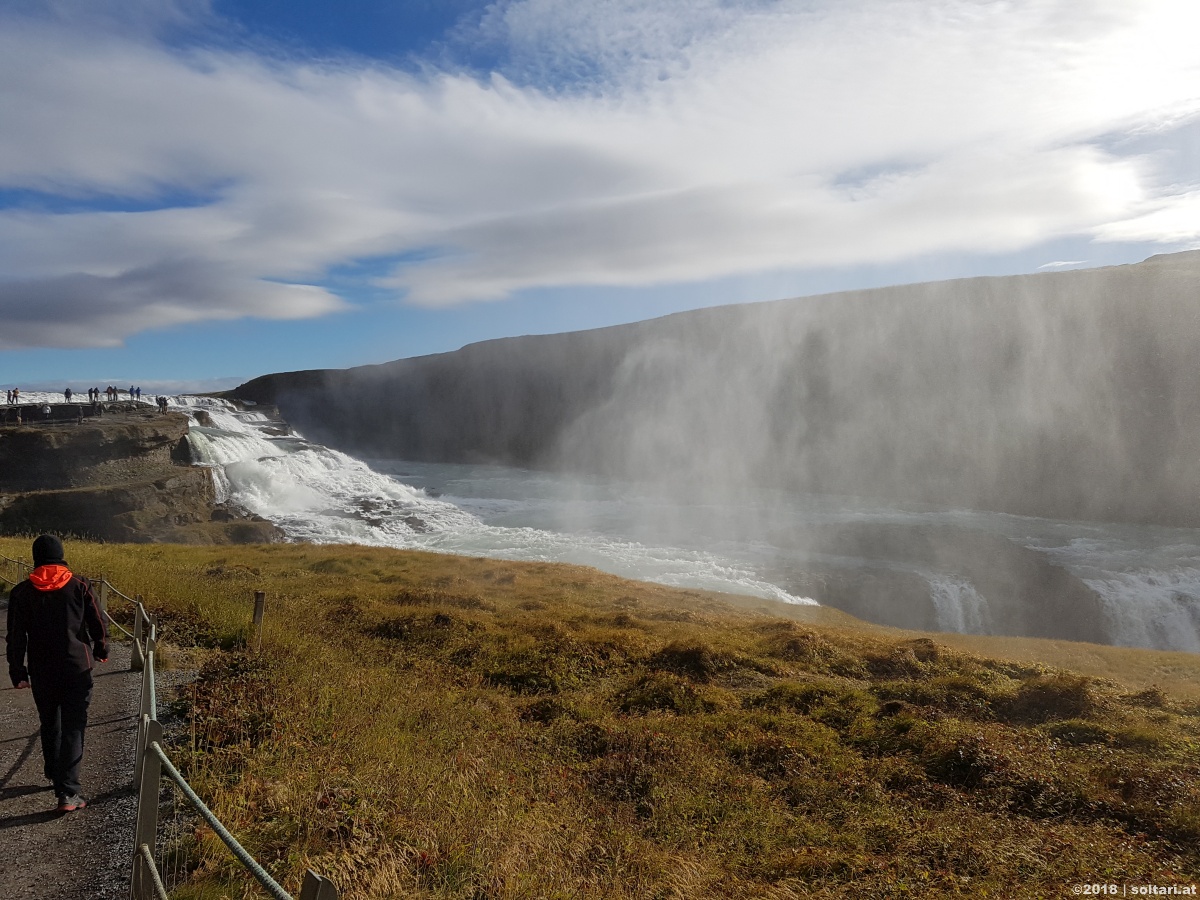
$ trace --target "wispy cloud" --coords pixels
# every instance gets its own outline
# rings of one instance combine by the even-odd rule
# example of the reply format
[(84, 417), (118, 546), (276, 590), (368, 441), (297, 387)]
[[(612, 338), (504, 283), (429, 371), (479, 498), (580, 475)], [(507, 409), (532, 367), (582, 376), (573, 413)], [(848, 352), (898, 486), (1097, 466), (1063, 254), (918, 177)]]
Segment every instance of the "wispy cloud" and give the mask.
[[(1177, 0), (1017, 0), (1003, 5), (960, 0), (650, 3), (627, 0), (522, 0), (492, 5), (476, 26), (459, 29), (456, 47), (502, 46), (494, 74), (470, 74), (466, 64), (408, 72), (361, 60), (313, 62), (203, 46), (179, 49), (142, 30), (83, 27), (74, 12), (0, 19), (0, 191), (21, 192), (0, 214), (0, 346), (111, 344), (138, 330), (210, 319), (319, 316), (346, 306), (320, 284), (331, 267), (366, 258), (414, 257), (380, 282), (411, 303), (433, 306), (502, 298), (539, 285), (650, 284), (810, 266), (903, 260), (941, 251), (1008, 251), (1065, 235), (1184, 244), (1200, 237), (1195, 185), (1162, 184), (1152, 142), (1131, 153), (1114, 150), (1113, 136), (1192, 127), (1200, 113), (1200, 66), (1191, 37), (1200, 31), (1200, 8)], [(142, 2), (175, 28), (190, 16), (212, 24), (206, 5)], [(30, 197), (73, 198), (78, 207), (64, 212)]]

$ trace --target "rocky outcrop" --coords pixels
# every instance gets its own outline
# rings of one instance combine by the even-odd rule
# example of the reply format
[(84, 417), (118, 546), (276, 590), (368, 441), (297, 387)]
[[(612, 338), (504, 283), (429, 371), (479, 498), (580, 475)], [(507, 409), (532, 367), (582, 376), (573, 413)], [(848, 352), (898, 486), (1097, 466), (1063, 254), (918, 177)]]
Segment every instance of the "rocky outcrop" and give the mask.
[(218, 506), (211, 471), (191, 466), (187, 440), (189, 417), (179, 413), (160, 414), (142, 407), (114, 404), (104, 416), (36, 422), (28, 417), (23, 425), (0, 425), (0, 532), (12, 534), (54, 533), (116, 542), (234, 543), (269, 542), (280, 539), (279, 531), (269, 522)]
[(27, 417), (24, 425), (0, 427), (0, 491), (5, 493), (55, 488), (68, 488), (110, 485), (158, 474), (190, 460), (186, 437), (189, 426), (188, 416), (178, 413), (161, 414), (131, 409), (110, 411), (106, 416), (87, 418), (81, 422), (61, 421), (46, 424)]

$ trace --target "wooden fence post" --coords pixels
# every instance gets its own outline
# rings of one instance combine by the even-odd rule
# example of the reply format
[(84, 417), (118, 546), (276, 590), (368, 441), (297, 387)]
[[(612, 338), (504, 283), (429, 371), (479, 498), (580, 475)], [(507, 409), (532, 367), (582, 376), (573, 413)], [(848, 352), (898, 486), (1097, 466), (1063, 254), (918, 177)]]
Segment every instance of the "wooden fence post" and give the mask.
[(253, 624), (255, 625), (257, 634), (256, 645), (256, 649), (261, 650), (263, 624), (265, 609), (265, 592), (261, 591), (255, 591), (254, 596), (254, 603)]
[(332, 882), (319, 875), (310, 869), (306, 872), (299, 900), (338, 900), (338, 892)]

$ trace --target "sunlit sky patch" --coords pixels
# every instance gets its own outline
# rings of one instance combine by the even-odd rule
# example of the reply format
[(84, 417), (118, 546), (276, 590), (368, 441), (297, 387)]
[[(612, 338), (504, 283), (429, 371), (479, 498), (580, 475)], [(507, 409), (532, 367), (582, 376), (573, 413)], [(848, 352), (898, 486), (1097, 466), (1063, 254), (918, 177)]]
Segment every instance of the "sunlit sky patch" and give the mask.
[(217, 385), (271, 371), (361, 364), (448, 350), (491, 337), (602, 326), (692, 308), (902, 282), (1123, 263), (1200, 244), (1200, 7), (1185, 0), (680, 0), (447, 0), (308, 2), (264, 0), (8, 0), (0, 5), (0, 376), (9, 386), (84, 381)]

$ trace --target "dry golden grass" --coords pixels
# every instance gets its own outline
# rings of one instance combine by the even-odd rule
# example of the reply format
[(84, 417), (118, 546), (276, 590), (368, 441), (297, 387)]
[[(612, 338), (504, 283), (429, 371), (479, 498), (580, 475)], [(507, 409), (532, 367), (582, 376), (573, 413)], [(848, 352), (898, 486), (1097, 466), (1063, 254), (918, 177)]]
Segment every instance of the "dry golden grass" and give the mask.
[[(128, 547), (70, 543), (66, 550), (76, 570), (99, 573), (161, 612), (165, 639), (203, 660), (198, 680), (174, 708), (187, 721), (170, 750), (234, 833), (294, 891), (308, 865), (334, 878), (346, 898), (587, 898), (1060, 896), (1078, 881), (1190, 884), (1200, 869), (1199, 659), (1190, 656), (1026, 640), (924, 636), (865, 625), (839, 613), (631, 582), (575, 566), (512, 563), (359, 547)], [(196, 871), (177, 897), (257, 896), (212, 837), (202, 830), (177, 850)], [(268, 591), (263, 652), (247, 652), (252, 591)], [(27, 543), (0, 539), (0, 554), (27, 553)]]

